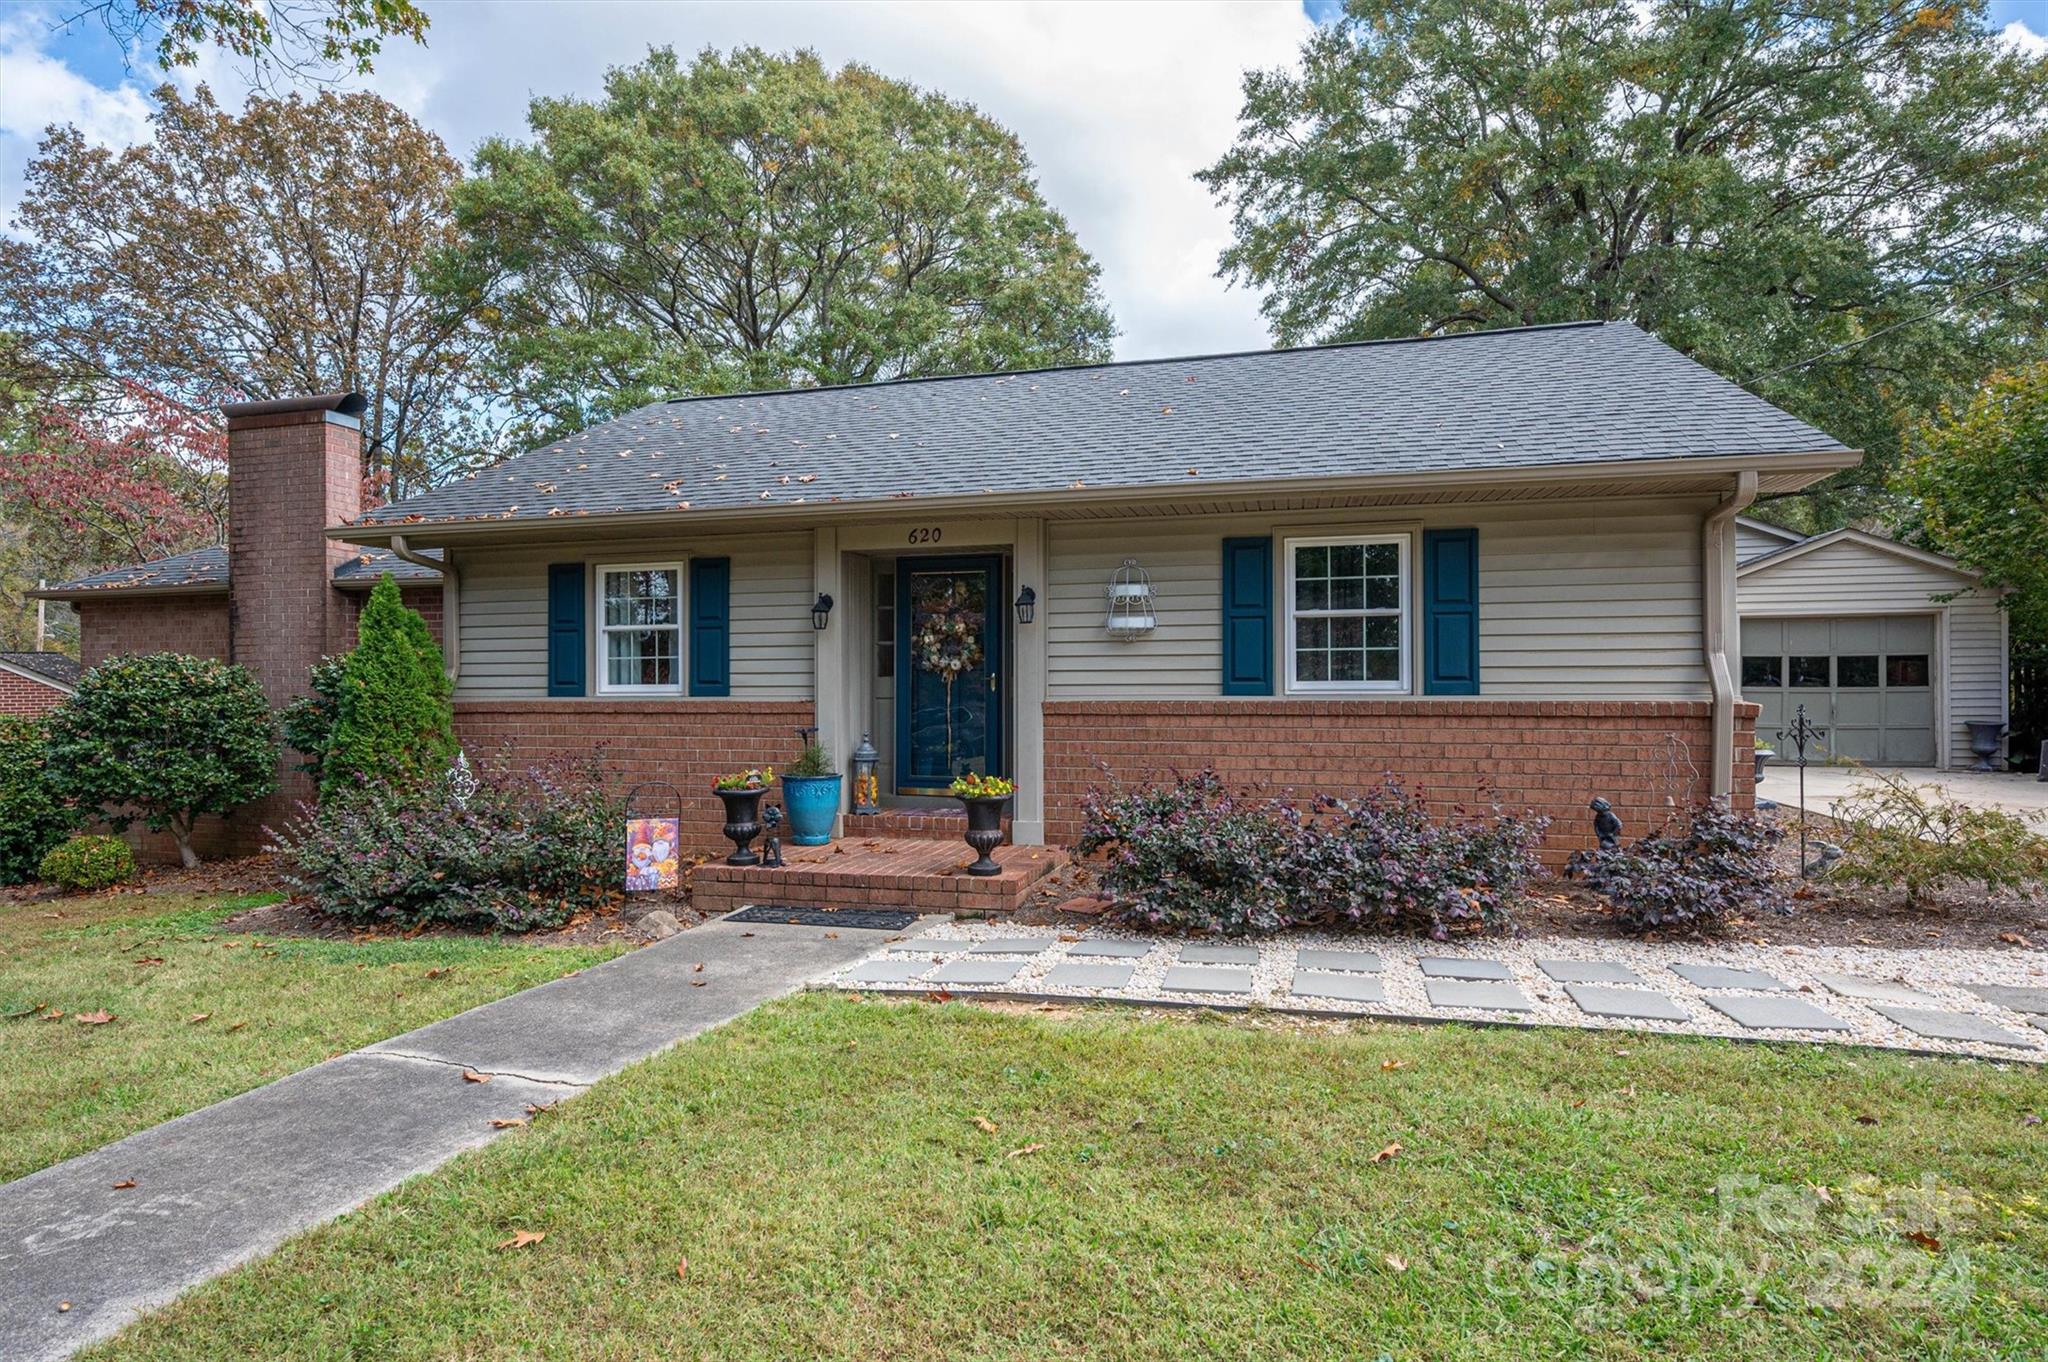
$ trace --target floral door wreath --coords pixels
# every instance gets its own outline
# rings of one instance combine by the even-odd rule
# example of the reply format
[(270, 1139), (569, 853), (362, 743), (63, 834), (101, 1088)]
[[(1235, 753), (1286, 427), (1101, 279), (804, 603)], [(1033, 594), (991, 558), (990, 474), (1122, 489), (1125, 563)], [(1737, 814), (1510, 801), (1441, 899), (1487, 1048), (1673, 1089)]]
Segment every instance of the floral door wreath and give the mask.
[(960, 677), (980, 664), (983, 654), (981, 638), (985, 615), (972, 604), (972, 589), (964, 579), (948, 579), (943, 585), (929, 584), (921, 586), (917, 608), (922, 617), (912, 640), (913, 661), (920, 670), (939, 676), (945, 688), (947, 771), (951, 773), (953, 762), (953, 687)]

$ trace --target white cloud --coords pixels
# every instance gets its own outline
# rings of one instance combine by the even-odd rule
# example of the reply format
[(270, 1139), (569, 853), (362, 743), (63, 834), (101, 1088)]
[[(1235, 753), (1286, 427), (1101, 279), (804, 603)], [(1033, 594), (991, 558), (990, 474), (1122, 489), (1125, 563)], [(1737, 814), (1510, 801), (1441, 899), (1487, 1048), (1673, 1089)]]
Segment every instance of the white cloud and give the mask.
[(129, 146), (148, 138), (150, 103), (137, 83), (109, 89), (96, 85), (70, 68), (51, 48), (57, 43), (48, 12), (24, 7), (0, 16), (0, 225), (12, 222), (25, 168), (50, 124), (74, 124), (92, 141), (114, 146)]
[[(606, 68), (639, 60), (651, 45), (671, 45), (686, 55), (704, 47), (813, 48), (832, 66), (853, 60), (975, 104), (1021, 136), (1050, 200), (1068, 215), (1084, 244), (1104, 266), (1103, 286), (1123, 331), (1118, 354), (1138, 357), (1260, 347), (1268, 343), (1255, 295), (1214, 278), (1216, 256), (1229, 239), (1227, 218), (1191, 174), (1223, 153), (1232, 138), (1244, 70), (1290, 63), (1311, 26), (1298, 5), (1279, 3), (1137, 4), (1115, 3), (712, 3), (660, 5), (594, 0), (590, 3), (473, 3), (432, 6), (428, 47), (391, 44), (365, 83), (423, 119), (463, 158), (487, 135), (523, 136), (526, 103), (531, 95), (596, 97)], [(57, 63), (60, 46), (26, 47), (41, 81), (70, 80), (65, 100), (47, 103), (39, 121), (73, 120), (102, 140), (121, 143), (140, 135), (140, 90), (99, 91)], [(228, 63), (211, 57), (197, 70), (228, 104), (246, 88)], [(0, 162), (0, 204), (19, 190), (20, 159)], [(0, 48), (0, 103), (17, 83), (9, 46)]]
[(2000, 34), (2001, 38), (2008, 44), (2029, 56), (2040, 57), (2048, 54), (2048, 37), (2034, 30), (2022, 21), (2014, 20), (2005, 25)]

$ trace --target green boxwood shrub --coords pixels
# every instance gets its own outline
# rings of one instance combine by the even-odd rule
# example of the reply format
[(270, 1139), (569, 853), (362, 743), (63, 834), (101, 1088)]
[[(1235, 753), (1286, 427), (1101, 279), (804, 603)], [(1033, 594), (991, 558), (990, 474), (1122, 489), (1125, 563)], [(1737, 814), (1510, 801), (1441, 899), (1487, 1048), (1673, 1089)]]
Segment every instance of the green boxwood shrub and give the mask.
[(282, 879), (325, 911), (356, 921), (419, 925), (447, 921), (521, 931), (558, 926), (579, 911), (608, 907), (622, 894), (625, 802), (607, 789), (606, 774), (596, 758), (575, 765), (556, 760), (518, 766), (500, 758), (478, 764), (471, 781), (445, 772), (439, 779), (402, 786), (374, 780), (307, 806), (272, 839), (285, 861)]
[(83, 835), (69, 838), (50, 850), (41, 860), (38, 874), (42, 880), (69, 892), (98, 891), (124, 882), (135, 877), (136, 866), (130, 847), (119, 837), (104, 835)]
[(435, 781), (445, 774), (457, 751), (448, 680), (441, 651), (422, 616), (403, 605), (396, 582), (386, 573), (372, 593), (358, 621), (358, 647), (345, 657), (325, 752), (319, 755), (321, 793), (325, 798), (370, 784), (408, 785), (422, 781)]
[(42, 721), (18, 716), (0, 716), (0, 883), (15, 884), (36, 878), (44, 855), (75, 830), (80, 820), (76, 810), (59, 794), (48, 779), (46, 764), (47, 729)]
[(278, 752), (274, 721), (260, 683), (244, 667), (176, 652), (112, 657), (85, 673), (72, 696), (49, 718), (48, 773), (53, 789), (84, 809), (96, 809), (118, 830), (139, 818), (150, 830), (171, 833), (186, 867), (199, 864), (191, 843), (193, 827), (202, 814), (224, 814), (276, 789)]

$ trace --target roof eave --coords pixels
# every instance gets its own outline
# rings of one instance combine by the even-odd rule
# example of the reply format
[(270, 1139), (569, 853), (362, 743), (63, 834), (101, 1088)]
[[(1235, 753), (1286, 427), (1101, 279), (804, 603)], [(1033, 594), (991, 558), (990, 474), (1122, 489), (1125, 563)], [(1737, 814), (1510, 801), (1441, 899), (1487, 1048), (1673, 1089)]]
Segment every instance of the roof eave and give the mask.
[(393, 536), (473, 537), (508, 530), (592, 528), (687, 522), (702, 525), (938, 513), (1011, 514), (1030, 507), (1110, 502), (1125, 503), (1283, 494), (1306, 495), (1334, 492), (1423, 490), (1506, 484), (1540, 485), (1577, 479), (1672, 478), (1767, 469), (1776, 478), (1806, 473), (1802, 487), (1862, 462), (1861, 450), (1831, 450), (1450, 470), (1427, 473), (1218, 481), (1191, 479), (1185, 484), (1092, 485), (1049, 490), (847, 501), (820, 499), (696, 511), (664, 509), (536, 517), (475, 516), (458, 519), (423, 519), (328, 526), (325, 536), (358, 545), (387, 545)]
[(62, 587), (35, 589), (24, 593), (27, 598), (70, 602), (75, 603), (111, 597), (131, 599), (145, 597), (215, 595), (227, 595), (230, 587), (225, 583), (200, 583), (180, 585), (113, 585), (89, 588), (85, 587), (66, 589)]

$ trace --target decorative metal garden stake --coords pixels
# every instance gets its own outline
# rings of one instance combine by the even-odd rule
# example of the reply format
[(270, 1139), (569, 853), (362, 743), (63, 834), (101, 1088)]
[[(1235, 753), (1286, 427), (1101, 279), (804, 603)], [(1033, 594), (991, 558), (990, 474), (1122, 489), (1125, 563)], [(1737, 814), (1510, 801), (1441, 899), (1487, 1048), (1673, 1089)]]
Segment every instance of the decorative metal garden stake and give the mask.
[(1800, 813), (1799, 832), (1799, 857), (1801, 878), (1809, 876), (1807, 860), (1807, 815), (1804, 778), (1808, 760), (1808, 743), (1825, 737), (1828, 731), (1825, 727), (1815, 725), (1807, 718), (1805, 705), (1801, 703), (1796, 708), (1794, 721), (1790, 728), (1778, 731), (1776, 736), (1781, 744), (1789, 738), (1793, 744), (1797, 764)]

